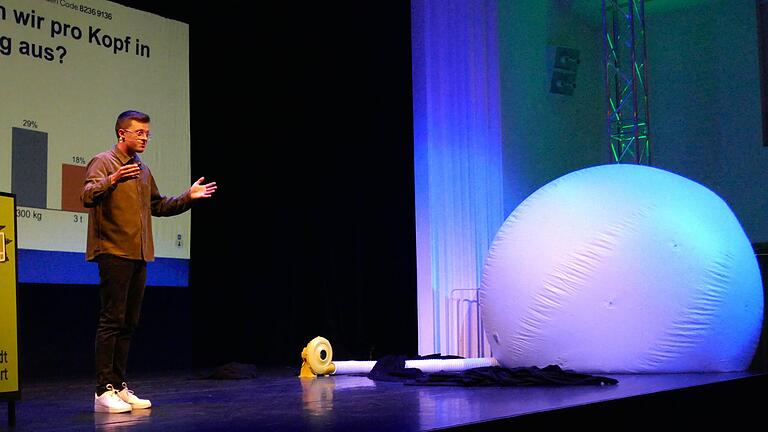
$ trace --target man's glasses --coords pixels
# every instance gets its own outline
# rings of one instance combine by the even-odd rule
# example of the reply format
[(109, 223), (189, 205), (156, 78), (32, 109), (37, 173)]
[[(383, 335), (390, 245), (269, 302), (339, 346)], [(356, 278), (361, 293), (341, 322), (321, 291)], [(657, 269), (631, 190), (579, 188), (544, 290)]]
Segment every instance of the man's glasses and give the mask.
[(150, 131), (140, 130), (142, 129), (136, 130), (123, 129), (124, 131), (133, 133), (139, 138), (146, 138), (147, 140), (151, 140), (152, 134)]

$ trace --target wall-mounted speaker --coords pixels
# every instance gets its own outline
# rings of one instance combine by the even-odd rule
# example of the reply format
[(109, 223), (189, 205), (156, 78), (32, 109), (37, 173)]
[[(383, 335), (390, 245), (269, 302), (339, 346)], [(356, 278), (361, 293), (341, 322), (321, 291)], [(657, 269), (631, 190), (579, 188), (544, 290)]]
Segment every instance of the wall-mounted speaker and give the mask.
[(547, 49), (548, 69), (550, 73), (550, 93), (569, 95), (573, 95), (576, 85), (576, 80), (577, 70), (580, 62), (579, 57), (579, 50), (572, 48), (557, 46), (549, 46)]

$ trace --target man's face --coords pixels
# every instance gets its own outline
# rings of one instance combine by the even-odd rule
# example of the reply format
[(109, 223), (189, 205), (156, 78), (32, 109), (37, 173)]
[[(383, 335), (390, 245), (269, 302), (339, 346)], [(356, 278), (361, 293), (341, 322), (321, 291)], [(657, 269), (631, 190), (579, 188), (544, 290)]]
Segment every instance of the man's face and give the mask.
[(150, 136), (151, 136), (149, 123), (144, 123), (134, 120), (130, 120), (130, 123), (124, 128), (120, 130), (120, 134), (123, 139), (123, 142), (129, 152), (142, 153), (145, 149)]

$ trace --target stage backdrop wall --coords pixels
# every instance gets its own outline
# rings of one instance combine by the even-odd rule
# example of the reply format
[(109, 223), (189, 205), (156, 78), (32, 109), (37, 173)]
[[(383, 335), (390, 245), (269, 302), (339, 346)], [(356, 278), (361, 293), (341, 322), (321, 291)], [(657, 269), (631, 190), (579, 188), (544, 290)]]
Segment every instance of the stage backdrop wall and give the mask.
[(330, 339), (337, 359), (368, 359), (391, 353), (416, 353), (416, 305), (410, 45), (410, 16), (407, 2), (306, 4), (254, 3), (238, 7), (237, 14), (227, 9), (208, 11), (191, 25), (193, 170), (218, 181), (217, 198), (194, 210), (195, 243), (192, 252), (191, 279), (195, 361), (199, 364), (220, 364), (229, 361), (299, 365), (301, 348), (319, 334)]
[(765, 192), (765, 185), (768, 181), (768, 147), (763, 145), (761, 116), (756, 7), (754, 0), (706, 0), (669, 10), (649, 3), (647, 21), (648, 72), (650, 109), (650, 128), (654, 165), (697, 181), (712, 189), (730, 205), (753, 243), (768, 242), (768, 196)]
[[(605, 106), (602, 61), (603, 49), (601, 29), (598, 20), (593, 21), (576, 13), (570, 6), (571, 2), (547, 1), (543, 2), (499, 2), (499, 36), (504, 163), (504, 206), (505, 216), (512, 212), (523, 200), (540, 187), (565, 174), (586, 167), (608, 162), (608, 143), (603, 115)], [(551, 47), (562, 46), (579, 50), (580, 63), (577, 69), (573, 96), (550, 93), (552, 62)], [(600, 11), (598, 7), (594, 12), (599, 19)]]

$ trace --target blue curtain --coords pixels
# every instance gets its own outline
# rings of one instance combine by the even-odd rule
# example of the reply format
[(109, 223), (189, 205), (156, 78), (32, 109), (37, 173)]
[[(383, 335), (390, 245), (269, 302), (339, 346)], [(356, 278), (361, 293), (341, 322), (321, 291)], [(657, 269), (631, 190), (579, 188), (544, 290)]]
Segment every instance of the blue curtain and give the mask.
[(423, 354), (438, 352), (446, 354), (476, 355), (483, 344), (477, 326), (478, 316), (473, 299), (480, 281), (484, 258), (497, 230), (504, 221), (501, 123), (496, 0), (412, 0), (412, 36), (414, 123), (418, 293), (419, 352)]

